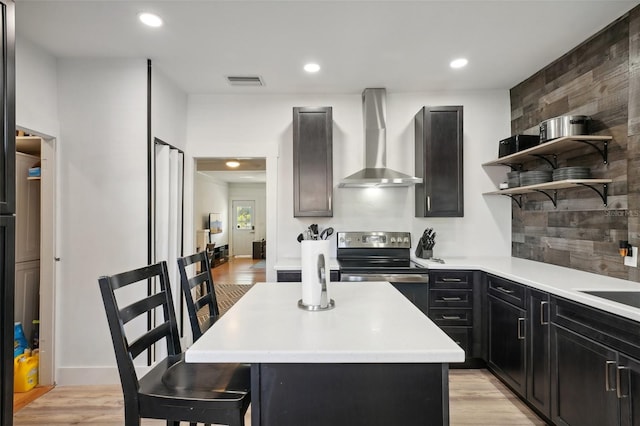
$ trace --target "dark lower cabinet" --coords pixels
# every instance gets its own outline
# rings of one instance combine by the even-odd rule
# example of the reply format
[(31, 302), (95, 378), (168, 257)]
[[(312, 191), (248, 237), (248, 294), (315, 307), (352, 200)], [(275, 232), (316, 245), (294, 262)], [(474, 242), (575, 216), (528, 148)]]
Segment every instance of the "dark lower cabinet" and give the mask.
[(522, 397), (526, 396), (526, 326), (526, 311), (489, 294), (488, 299), (488, 364), (492, 371), (497, 375)]
[(428, 315), (429, 303), (429, 289), (427, 283), (392, 283), (393, 286), (399, 291), (417, 307), (426, 315)]
[[(278, 270), (277, 273), (277, 282), (301, 282), (301, 270)], [(338, 270), (330, 270), (330, 282), (336, 282), (340, 281), (340, 274)]]
[(527, 386), (526, 397), (528, 402), (547, 418), (551, 417), (551, 381), (550, 338), (550, 315), (549, 294), (528, 287), (527, 294), (528, 333), (527, 338)]
[(557, 325), (551, 325), (552, 348), (552, 420), (556, 425), (587, 426), (613, 426), (619, 424), (618, 413), (618, 400), (616, 392), (616, 367), (617, 353), (607, 347)]
[(617, 383), (618, 388), (617, 393), (620, 404), (620, 422), (621, 426), (640, 426), (640, 361), (628, 357), (621, 354), (618, 359), (618, 364), (616, 373), (618, 378)]
[(482, 305), (481, 286), (482, 280), (480, 271), (458, 270), (433, 270), (429, 271), (429, 317), (436, 324), (457, 344), (465, 351), (465, 363), (450, 364), (450, 368), (478, 368), (486, 366), (482, 356)]

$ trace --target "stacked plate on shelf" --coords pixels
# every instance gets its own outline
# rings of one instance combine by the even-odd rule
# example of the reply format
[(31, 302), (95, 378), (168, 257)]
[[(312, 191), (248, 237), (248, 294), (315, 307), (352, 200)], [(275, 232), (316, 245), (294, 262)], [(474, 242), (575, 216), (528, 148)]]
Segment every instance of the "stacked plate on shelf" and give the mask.
[(590, 179), (590, 167), (563, 167), (554, 170), (552, 176), (554, 181), (558, 181), (572, 179)]
[(525, 186), (534, 185), (552, 181), (552, 171), (548, 170), (540, 170), (538, 171), (529, 171), (520, 173), (520, 185)]
[(510, 188), (519, 187), (520, 185), (520, 171), (512, 171), (507, 173), (507, 177), (508, 187)]

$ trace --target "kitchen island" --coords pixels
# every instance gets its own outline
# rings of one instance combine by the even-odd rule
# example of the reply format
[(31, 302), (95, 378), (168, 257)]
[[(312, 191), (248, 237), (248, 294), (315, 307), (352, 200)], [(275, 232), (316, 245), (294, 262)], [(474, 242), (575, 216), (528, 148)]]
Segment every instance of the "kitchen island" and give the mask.
[(297, 283), (258, 283), (186, 352), (186, 362), (239, 362), (252, 364), (252, 425), (393, 425), (449, 424), (448, 379), (448, 363), (464, 362), (464, 352), (438, 327), (388, 283), (378, 282), (358, 283), (329, 283), (329, 292), (336, 305), (331, 311), (310, 312), (299, 309), (297, 303), (301, 296), (301, 285)]

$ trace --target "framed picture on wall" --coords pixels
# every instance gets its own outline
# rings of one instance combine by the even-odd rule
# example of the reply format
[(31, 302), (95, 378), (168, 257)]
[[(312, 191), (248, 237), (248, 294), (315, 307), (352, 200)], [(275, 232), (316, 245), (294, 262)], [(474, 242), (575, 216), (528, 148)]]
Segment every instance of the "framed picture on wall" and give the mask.
[(221, 217), (220, 213), (210, 213), (209, 216), (209, 224), (210, 234), (214, 234), (223, 232), (222, 231), (222, 224)]

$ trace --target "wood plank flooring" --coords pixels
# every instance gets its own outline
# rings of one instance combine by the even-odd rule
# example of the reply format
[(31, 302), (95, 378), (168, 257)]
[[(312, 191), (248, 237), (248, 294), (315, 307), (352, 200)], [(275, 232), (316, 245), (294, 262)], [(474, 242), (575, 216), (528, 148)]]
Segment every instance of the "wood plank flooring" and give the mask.
[[(451, 370), (450, 375), (450, 407), (451, 425), (502, 426), (546, 425), (500, 382), (486, 370)], [(54, 426), (69, 425), (118, 426), (123, 425), (123, 402), (120, 385), (103, 386), (59, 386), (15, 414), (14, 425), (21, 426), (49, 425)], [(163, 421), (143, 420), (142, 425), (165, 425)], [(250, 410), (246, 417), (246, 425), (250, 426)]]

